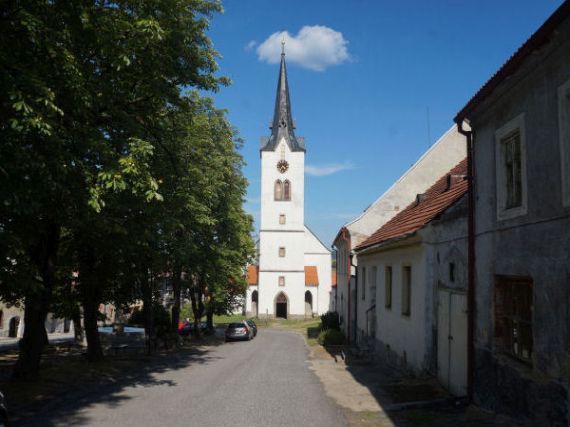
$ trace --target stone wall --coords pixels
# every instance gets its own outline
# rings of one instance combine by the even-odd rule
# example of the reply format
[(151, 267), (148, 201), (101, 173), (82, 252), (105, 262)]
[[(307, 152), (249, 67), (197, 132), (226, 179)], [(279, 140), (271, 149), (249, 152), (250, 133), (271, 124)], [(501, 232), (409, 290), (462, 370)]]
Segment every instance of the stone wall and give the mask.
[(493, 411), (504, 413), (523, 422), (530, 419), (534, 420), (533, 425), (566, 427), (568, 414), (568, 391), (564, 384), (545, 376), (539, 375), (530, 368), (522, 365), (513, 364), (507, 357), (498, 357), (488, 350), (479, 348), (476, 353), (475, 375), (477, 379), (477, 385), (474, 397), (475, 403)]

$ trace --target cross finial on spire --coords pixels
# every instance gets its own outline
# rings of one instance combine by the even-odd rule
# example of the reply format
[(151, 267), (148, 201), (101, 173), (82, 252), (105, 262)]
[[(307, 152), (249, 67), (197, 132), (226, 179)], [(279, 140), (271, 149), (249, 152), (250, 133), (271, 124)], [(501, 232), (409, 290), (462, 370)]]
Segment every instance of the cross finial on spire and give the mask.
[(282, 33), (282, 51), (280, 65), (279, 75), (277, 83), (277, 89), (274, 114), (272, 122), (270, 127), (272, 131), (271, 137), (263, 142), (261, 151), (274, 151), (282, 138), (286, 139), (287, 143), (292, 151), (305, 151), (304, 143), (302, 139), (295, 136), (294, 130), (295, 128), (291, 112), (291, 105), (288, 87), (286, 66), (285, 53), (285, 38), (288, 34), (284, 30)]

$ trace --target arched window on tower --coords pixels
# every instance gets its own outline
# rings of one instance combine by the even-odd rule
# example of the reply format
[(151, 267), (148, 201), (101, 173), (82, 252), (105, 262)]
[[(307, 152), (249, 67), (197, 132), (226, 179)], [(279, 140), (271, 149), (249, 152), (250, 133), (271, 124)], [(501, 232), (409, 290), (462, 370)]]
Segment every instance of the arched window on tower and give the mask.
[(288, 200), (287, 201), (291, 200), (291, 185), (289, 180), (285, 180), (283, 184), (284, 188), (284, 200)]
[(283, 183), (279, 179), (275, 181), (274, 192), (274, 200), (278, 201), (283, 200)]

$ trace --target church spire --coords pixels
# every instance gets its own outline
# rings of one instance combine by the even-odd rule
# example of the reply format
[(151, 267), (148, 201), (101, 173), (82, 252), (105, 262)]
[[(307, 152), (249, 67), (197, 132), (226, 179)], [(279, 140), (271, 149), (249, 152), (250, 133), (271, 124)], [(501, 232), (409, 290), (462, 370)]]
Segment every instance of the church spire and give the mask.
[(282, 46), (281, 61), (277, 89), (274, 114), (270, 128), (272, 131), (271, 136), (262, 141), (261, 151), (274, 151), (283, 136), (292, 151), (305, 151), (303, 138), (296, 137), (294, 131), (295, 127), (293, 122), (291, 110), (291, 105), (288, 86), (285, 58), (285, 42), (283, 39)]

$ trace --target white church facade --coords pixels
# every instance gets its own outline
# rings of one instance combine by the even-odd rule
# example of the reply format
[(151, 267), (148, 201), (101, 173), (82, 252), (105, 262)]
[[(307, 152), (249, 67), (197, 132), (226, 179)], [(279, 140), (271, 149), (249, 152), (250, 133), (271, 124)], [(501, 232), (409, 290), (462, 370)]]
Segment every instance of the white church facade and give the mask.
[(258, 249), (258, 265), (250, 265), (248, 269), (248, 288), (246, 298), (246, 312), (248, 316), (278, 318), (305, 318), (324, 313), (329, 309), (331, 290), (331, 252), (304, 223), (304, 198), (305, 158), (306, 150), (303, 138), (295, 136), (288, 86), (285, 57), (282, 52), (274, 115), (269, 138), (263, 138), (260, 149), (261, 165), (261, 206)]

